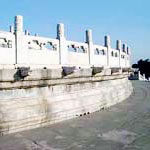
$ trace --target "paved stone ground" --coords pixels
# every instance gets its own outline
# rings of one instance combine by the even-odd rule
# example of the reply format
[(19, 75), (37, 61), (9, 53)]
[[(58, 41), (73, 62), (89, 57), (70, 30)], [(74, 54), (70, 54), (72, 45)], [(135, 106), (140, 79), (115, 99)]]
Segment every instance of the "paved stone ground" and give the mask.
[(150, 150), (150, 83), (147, 82), (133, 81), (134, 91), (131, 97), (125, 101), (110, 108), (106, 110), (94, 113), (87, 116), (82, 117), (63, 122), (58, 124), (52, 125), (48, 127), (31, 130), (13, 134), (6, 136), (0, 137), (0, 150)]

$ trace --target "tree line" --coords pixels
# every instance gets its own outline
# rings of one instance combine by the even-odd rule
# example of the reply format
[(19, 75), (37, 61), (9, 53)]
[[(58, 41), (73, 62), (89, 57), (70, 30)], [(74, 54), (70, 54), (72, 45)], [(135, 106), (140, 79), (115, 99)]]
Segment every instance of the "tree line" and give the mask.
[(133, 63), (132, 68), (138, 69), (142, 75), (145, 74), (145, 77), (148, 79), (150, 76), (150, 60), (148, 59), (145, 60), (141, 59), (136, 63), (138, 64), (134, 64)]

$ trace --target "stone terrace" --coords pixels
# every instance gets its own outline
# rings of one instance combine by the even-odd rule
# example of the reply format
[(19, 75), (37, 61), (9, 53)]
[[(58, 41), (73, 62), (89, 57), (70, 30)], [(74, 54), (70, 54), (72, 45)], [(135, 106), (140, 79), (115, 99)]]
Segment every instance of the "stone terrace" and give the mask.
[(31, 131), (26, 131), (2, 137), (0, 137), (0, 150), (148, 150), (150, 147), (150, 94), (150, 84), (147, 82), (134, 81), (133, 84), (134, 88), (134, 92), (127, 100), (108, 109), (88, 115), (67, 121), (52, 125), (48, 127), (43, 128), (35, 129)]

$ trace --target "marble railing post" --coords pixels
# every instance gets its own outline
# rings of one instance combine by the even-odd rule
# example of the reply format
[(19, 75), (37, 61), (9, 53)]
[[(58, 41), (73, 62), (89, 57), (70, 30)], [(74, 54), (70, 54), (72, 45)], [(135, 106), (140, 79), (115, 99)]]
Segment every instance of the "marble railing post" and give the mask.
[(139, 70), (138, 73), (138, 80), (141, 80), (141, 75)]
[(110, 36), (109, 37), (108, 35), (104, 37), (104, 46), (107, 47), (107, 66), (110, 67), (111, 51), (111, 47)]
[(10, 26), (10, 32), (13, 33), (14, 33), (14, 27), (12, 26)]
[(129, 46), (128, 45), (127, 50), (128, 55), (131, 55), (131, 51)]
[(67, 65), (68, 63), (68, 51), (66, 43), (65, 35), (64, 30), (64, 24), (61, 23), (57, 25), (57, 38), (59, 41), (59, 64), (63, 65)]
[(27, 30), (25, 30), (25, 35), (29, 35), (29, 31)]
[(128, 61), (128, 67), (130, 67), (131, 63), (130, 65), (131, 55), (130, 47), (128, 46), (127, 45), (127, 49)]
[(15, 35), (16, 41), (15, 39), (16, 43), (16, 65), (18, 62), (19, 57), (21, 60), (20, 56), (19, 51), (22, 50), (22, 44), (21, 46), (22, 42), (21, 39), (23, 38), (21, 37), (23, 34), (23, 17), (19, 15), (17, 16), (15, 16), (14, 26), (15, 28)]
[(119, 67), (121, 67), (121, 40), (117, 40), (116, 44), (116, 48), (119, 52)]
[(127, 67), (127, 44), (123, 44), (123, 51), (125, 54), (125, 67)]
[(88, 48), (89, 60), (89, 64), (92, 65), (94, 64), (94, 52), (93, 43), (92, 34), (92, 30), (88, 29), (90, 30), (86, 30), (86, 43), (88, 44)]

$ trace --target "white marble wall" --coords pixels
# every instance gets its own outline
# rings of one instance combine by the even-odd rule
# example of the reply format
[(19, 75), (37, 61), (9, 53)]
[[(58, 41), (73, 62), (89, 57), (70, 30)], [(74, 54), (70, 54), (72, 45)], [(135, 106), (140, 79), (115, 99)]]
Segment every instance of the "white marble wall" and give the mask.
[[(113, 75), (115, 76), (93, 77), (94, 78), (88, 77), (84, 78), (85, 82), (83, 82), (83, 78), (77, 78), (58, 79), (53, 79), (53, 85), (51, 80), (45, 82), (48, 84), (43, 87), (37, 87), (42, 83), (40, 82), (36, 83), (37, 86), (33, 87), (34, 82), (38, 82), (31, 80), (30, 82), (24, 81), (27, 84), (19, 83), (25, 88), (18, 88), (4, 89), (0, 91), (0, 105), (1, 109), (0, 114), (0, 134), (7, 134), (19, 131), (32, 129), (33, 128), (42, 127), (46, 125), (53, 124), (65, 120), (94, 112), (109, 107), (122, 101), (129, 97), (133, 90), (131, 82), (127, 79), (127, 75)], [(4, 88), (8, 87), (5, 82)]]

